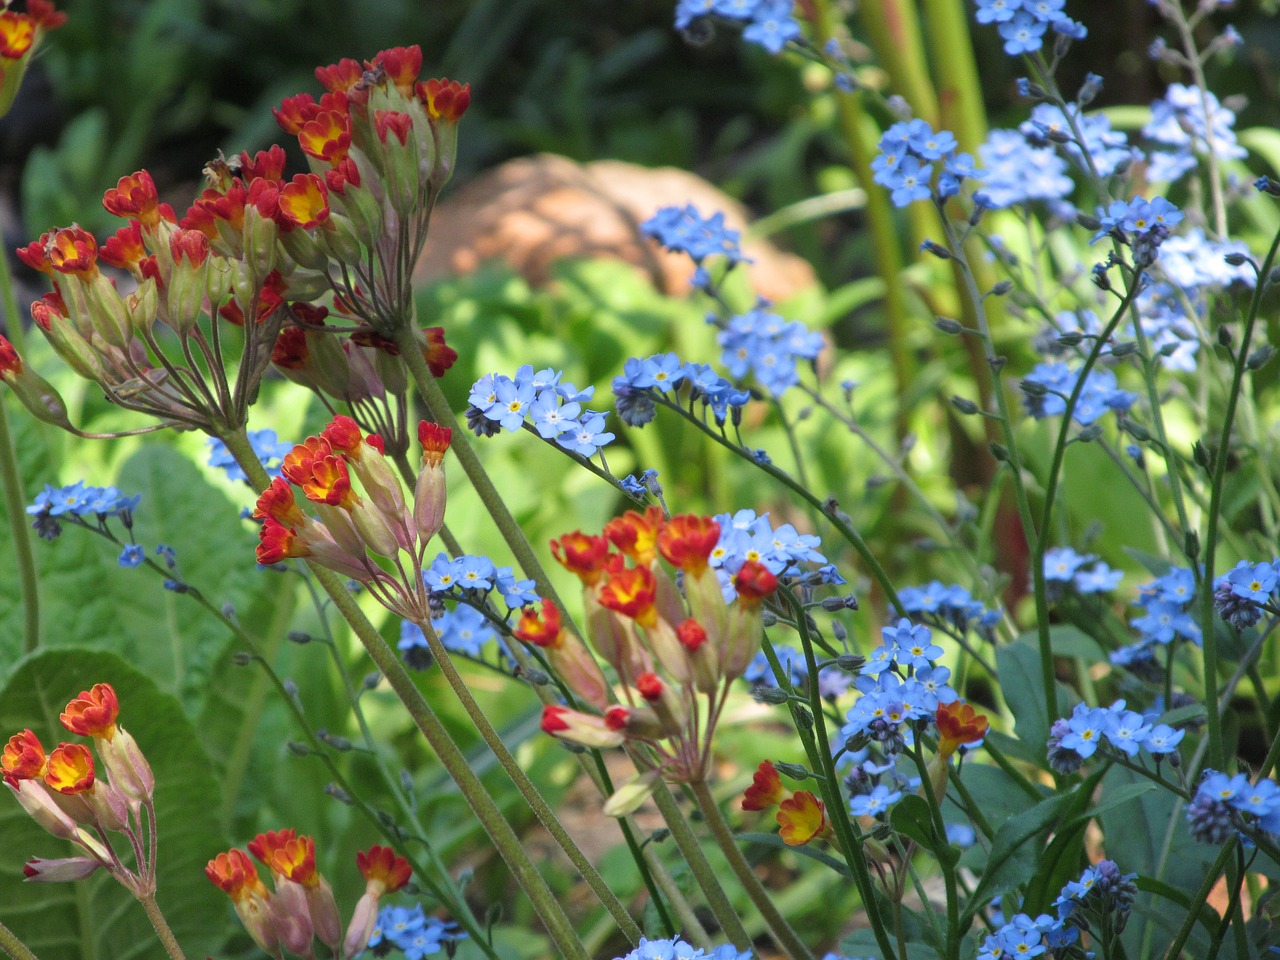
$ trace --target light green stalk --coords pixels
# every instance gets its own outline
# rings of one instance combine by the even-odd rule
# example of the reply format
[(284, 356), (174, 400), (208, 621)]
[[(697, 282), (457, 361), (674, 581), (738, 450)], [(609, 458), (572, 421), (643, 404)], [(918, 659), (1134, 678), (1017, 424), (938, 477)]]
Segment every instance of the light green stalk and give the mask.
[(0, 923), (0, 948), (13, 960), (40, 960), (37, 956), (15, 933), (2, 923)]

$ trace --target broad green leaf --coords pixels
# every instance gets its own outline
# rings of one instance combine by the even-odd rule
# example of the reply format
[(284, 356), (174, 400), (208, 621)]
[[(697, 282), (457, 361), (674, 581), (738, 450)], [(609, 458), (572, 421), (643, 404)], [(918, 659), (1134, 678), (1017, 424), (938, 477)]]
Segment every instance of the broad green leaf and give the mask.
[[(1039, 751), (1042, 763), (1049, 729), (1044, 702), (1044, 689), (1040, 654), (1034, 634), (1028, 633), (1019, 637), (1014, 643), (998, 648), (996, 654), (1001, 690), (1014, 719), (1018, 739)], [(1070, 711), (1071, 695), (1061, 684), (1055, 684), (1057, 700), (1053, 714), (1055, 718), (1064, 716)]]
[(933, 850), (937, 842), (928, 803), (921, 797), (914, 795), (906, 795), (894, 807), (890, 816), (890, 822), (895, 830), (915, 841), (927, 850)]
[[(97, 681), (112, 683), (121, 703), (121, 725), (135, 736), (155, 772), (159, 851), (157, 899), (174, 933), (189, 956), (215, 955), (235, 921), (224, 895), (204, 877), (203, 865), (227, 846), (217, 821), (219, 786), (191, 725), (178, 701), (115, 654), (80, 648), (41, 651), (19, 664), (0, 696), (0, 732), (31, 728), (48, 747), (70, 737), (57, 718), (67, 702)], [(22, 864), (32, 856), (57, 857), (73, 854), (70, 844), (50, 836), (28, 818), (16, 802), (7, 796), (0, 804), (0, 896), (5, 920), (43, 960), (129, 960), (163, 954), (141, 906), (105, 872), (75, 884), (35, 885), (22, 883)], [(113, 844), (128, 849), (123, 837), (112, 834)]]
[(842, 876), (848, 878), (852, 876), (847, 865), (843, 861), (810, 846), (788, 846), (776, 833), (741, 833), (736, 836), (741, 842), (789, 850), (800, 856), (822, 863)]
[(1035, 871), (1038, 850), (1035, 838), (1056, 820), (1071, 800), (1071, 794), (1052, 796), (1009, 820), (997, 830), (983, 875), (970, 900), (971, 910), (975, 910), (990, 899), (1028, 881)]

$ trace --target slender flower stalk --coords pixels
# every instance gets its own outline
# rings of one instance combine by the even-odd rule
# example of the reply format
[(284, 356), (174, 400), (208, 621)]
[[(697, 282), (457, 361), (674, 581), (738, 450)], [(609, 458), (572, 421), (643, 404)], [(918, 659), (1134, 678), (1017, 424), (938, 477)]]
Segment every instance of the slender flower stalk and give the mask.
[(23, 649), (27, 654), (36, 650), (40, 642), (40, 593), (36, 564), (31, 545), (31, 532), (27, 527), (25, 510), (26, 500), (18, 467), (6, 406), (0, 402), (0, 483), (3, 487), (4, 498), (23, 604)]
[(0, 922), (0, 948), (13, 960), (39, 960), (36, 954), (7, 926)]

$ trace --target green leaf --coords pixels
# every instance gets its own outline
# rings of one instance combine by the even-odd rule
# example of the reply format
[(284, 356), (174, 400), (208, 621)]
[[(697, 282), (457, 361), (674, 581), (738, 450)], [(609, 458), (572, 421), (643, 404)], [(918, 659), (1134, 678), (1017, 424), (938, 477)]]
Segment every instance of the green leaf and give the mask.
[(1049, 630), (1051, 647), (1056, 656), (1079, 657), (1093, 662), (1105, 659), (1105, 654), (1097, 640), (1076, 626), (1067, 624), (1053, 625)]
[(970, 914), (990, 899), (1028, 881), (1035, 871), (1039, 844), (1029, 842), (1053, 823), (1072, 799), (1072, 794), (1052, 796), (1009, 820), (997, 830), (983, 875), (970, 900)]
[[(67, 648), (39, 652), (18, 665), (0, 697), (0, 732), (32, 728), (47, 746), (69, 737), (57, 717), (68, 701), (96, 682), (111, 682), (120, 700), (122, 726), (139, 742), (155, 773), (159, 852), (157, 900), (175, 934), (189, 956), (215, 955), (233, 921), (225, 896), (204, 877), (203, 865), (228, 845), (218, 828), (219, 785), (179, 702), (115, 654), (92, 650)], [(142, 907), (103, 870), (92, 878), (72, 884), (34, 885), (22, 882), (22, 864), (32, 856), (53, 857), (73, 855), (72, 846), (45, 833), (10, 799), (0, 806), (0, 903), (4, 903), (5, 919), (42, 960), (128, 960), (162, 954)], [(128, 850), (128, 842), (114, 833), (110, 838), (118, 850)]]
[[(1033, 632), (1019, 637), (1014, 643), (998, 648), (996, 654), (1001, 689), (1014, 720), (1017, 738), (1039, 751), (1039, 764), (1045, 764), (1044, 752), (1049, 730), (1043, 698), (1044, 686), (1040, 653)], [(1057, 700), (1053, 716), (1064, 717), (1070, 711), (1071, 693), (1060, 684), (1055, 684)]]
[(895, 830), (915, 841), (927, 850), (935, 849), (937, 841), (928, 802), (916, 795), (906, 795), (894, 806), (890, 816), (890, 822)]
[[(883, 960), (882, 954), (874, 934), (869, 927), (854, 932), (840, 941), (840, 952), (847, 957), (867, 958), (865, 960)], [(938, 960), (939, 956), (938, 952), (928, 944), (913, 941), (906, 944), (906, 960)]]
[(770, 847), (789, 850), (798, 855), (822, 863), (842, 876), (848, 878), (852, 877), (850, 870), (844, 862), (821, 851), (807, 846), (788, 846), (777, 834), (765, 833), (744, 833), (736, 835), (740, 841)]

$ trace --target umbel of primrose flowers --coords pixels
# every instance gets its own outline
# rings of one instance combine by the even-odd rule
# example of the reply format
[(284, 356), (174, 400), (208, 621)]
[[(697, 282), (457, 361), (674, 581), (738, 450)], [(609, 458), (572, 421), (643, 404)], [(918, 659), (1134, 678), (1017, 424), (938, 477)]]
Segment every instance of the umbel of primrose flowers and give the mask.
[[(283, 459), (282, 474), (260, 496), (253, 516), (263, 521), (257, 555), (259, 564), (273, 564), (289, 558), (308, 558), (361, 583), (386, 607), (406, 619), (422, 621), (430, 617), (429, 596), (422, 577), (426, 547), (443, 523), (446, 495), (443, 458), (451, 439), (451, 431), (429, 422), (419, 423), (422, 462), (411, 506), (407, 503), (401, 483), (384, 452), (382, 440), (377, 434), (364, 435), (353, 419), (339, 415), (320, 433), (295, 446)], [(305, 503), (317, 516), (308, 515), (295, 498), (295, 488), (301, 490)], [(388, 561), (388, 571), (374, 557)]]
[(229, 895), (245, 929), (264, 951), (278, 957), (282, 950), (308, 957), (313, 955), (313, 940), (318, 939), (338, 957), (352, 957), (364, 950), (375, 927), (378, 900), (385, 894), (398, 890), (408, 882), (411, 872), (408, 862), (388, 848), (376, 845), (356, 855), (357, 865), (367, 884), (344, 933), (332, 888), (317, 869), (314, 839), (288, 829), (260, 834), (248, 844), (248, 851), (271, 872), (272, 890), (264, 884), (252, 859), (242, 850), (234, 848), (210, 860), (204, 869), (209, 880)]
[[(732, 681), (740, 677), (762, 644), (762, 602), (778, 588), (778, 578), (758, 561), (745, 560), (732, 579), (735, 598), (729, 603), (708, 561), (719, 540), (720, 526), (714, 519), (684, 514), (667, 520), (655, 506), (642, 515), (632, 511), (608, 524), (602, 537), (573, 532), (551, 543), (555, 557), (582, 580), (587, 629), (596, 652), (618, 673), (620, 703), (610, 704), (602, 671), (581, 640), (563, 628), (557, 608), (544, 599), (541, 612), (526, 608), (513, 635), (519, 640), (545, 649), (549, 662), (578, 698), (598, 711), (590, 713), (558, 704), (544, 707), (542, 730), (565, 741), (593, 747), (644, 745), (639, 779), (624, 787), (606, 804), (605, 812), (620, 816), (644, 800), (660, 776), (674, 782), (698, 782), (706, 777), (711, 737)], [(664, 560), (682, 573), (683, 591), (660, 561)]]
[[(11, 737), (0, 756), (0, 764), (5, 784), (28, 813), (52, 835), (72, 841), (82, 852), (76, 856), (57, 859), (34, 858), (23, 868), (28, 879), (39, 883), (83, 879), (102, 867), (141, 900), (155, 892), (154, 846), (145, 842), (155, 834), (156, 824), (152, 800), (155, 781), (150, 767), (137, 742), (118, 724), (119, 702), (111, 684), (99, 683), (69, 702), (59, 719), (69, 732), (92, 739), (99, 760), (85, 743), (63, 742), (47, 754), (37, 735), (29, 728)], [(111, 844), (110, 833), (122, 834), (129, 839), (129, 848), (144, 858), (130, 867), (128, 852), (122, 858)]]

